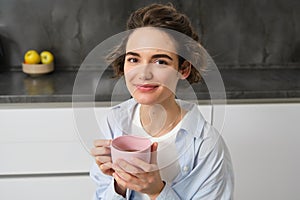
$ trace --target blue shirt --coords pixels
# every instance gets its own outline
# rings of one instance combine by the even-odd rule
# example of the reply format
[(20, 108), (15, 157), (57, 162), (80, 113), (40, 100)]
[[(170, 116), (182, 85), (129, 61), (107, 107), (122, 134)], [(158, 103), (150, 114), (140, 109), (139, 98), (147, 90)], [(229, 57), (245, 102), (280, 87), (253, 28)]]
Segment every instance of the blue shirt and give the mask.
[[(188, 112), (182, 120), (181, 125), (176, 137), (175, 143), (179, 154), (178, 160), (180, 167), (180, 171), (172, 183), (167, 183), (156, 200), (177, 200), (181, 199), (214, 200), (233, 200), (234, 178), (233, 170), (229, 152), (223, 139), (219, 133), (204, 119), (196, 104), (178, 100), (177, 101), (179, 105)], [(111, 108), (106, 120), (101, 125), (101, 132), (109, 140), (127, 133), (131, 131), (134, 110), (138, 104), (134, 99), (131, 99)], [(122, 200), (120, 199), (140, 200), (143, 196), (137, 192), (128, 189), (125, 198), (115, 192), (114, 187), (114, 179), (110, 176), (103, 174), (95, 163), (92, 167), (90, 173), (91, 178), (96, 182), (97, 186), (95, 197), (96, 200)]]

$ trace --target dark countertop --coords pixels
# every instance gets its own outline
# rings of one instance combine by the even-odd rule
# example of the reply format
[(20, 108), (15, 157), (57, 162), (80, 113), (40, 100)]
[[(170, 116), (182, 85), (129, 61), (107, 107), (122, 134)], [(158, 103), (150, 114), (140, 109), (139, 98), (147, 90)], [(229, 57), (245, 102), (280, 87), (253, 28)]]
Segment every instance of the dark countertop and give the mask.
[[(224, 83), (226, 91), (227, 100), (257, 100), (264, 99), (265, 101), (277, 99), (298, 101), (300, 97), (300, 69), (225, 69), (220, 70)], [(5, 72), (0, 72), (0, 103), (28, 103), (65, 102), (72, 102), (73, 87), (77, 72), (75, 71), (56, 71), (50, 74), (44, 75), (37, 77), (32, 77), (25, 74), (21, 71), (9, 71)], [(110, 78), (111, 74), (107, 73), (102, 74), (106, 79), (101, 80), (99, 85), (96, 77), (93, 81), (89, 80), (97, 85), (97, 91), (95, 96), (93, 97), (82, 98), (82, 101), (87, 101), (96, 99), (96, 101), (110, 101), (116, 80)], [(194, 89), (198, 99), (205, 100), (209, 100), (209, 94), (204, 84), (201, 86), (197, 85)], [(89, 74), (96, 74), (93, 72), (86, 72)], [(122, 100), (122, 97), (116, 100)]]

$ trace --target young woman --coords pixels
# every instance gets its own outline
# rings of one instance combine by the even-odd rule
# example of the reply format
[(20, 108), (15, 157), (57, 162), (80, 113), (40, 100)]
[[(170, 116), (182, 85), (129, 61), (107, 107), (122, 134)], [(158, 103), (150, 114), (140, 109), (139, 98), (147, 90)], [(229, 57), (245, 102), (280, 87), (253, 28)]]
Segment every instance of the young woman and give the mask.
[[(95, 140), (95, 146), (90, 152), (95, 158), (95, 164), (91, 170), (91, 176), (97, 184), (95, 199), (199, 199), (233, 199), (233, 172), (229, 153), (223, 139), (218, 133), (202, 116), (196, 104), (174, 98), (178, 80), (186, 80), (190, 83), (200, 82), (201, 76), (199, 70), (187, 59), (182, 57), (179, 52), (183, 49), (189, 51), (196, 45), (179, 42), (174, 33), (179, 32), (191, 38), (199, 45), (198, 37), (189, 20), (185, 15), (177, 11), (172, 5), (153, 4), (136, 10), (130, 17), (127, 26), (128, 30), (132, 30), (117, 49), (108, 56), (117, 76), (124, 76), (128, 90), (133, 98), (112, 108), (107, 119), (101, 126), (103, 134), (107, 136), (107, 140)], [(133, 134), (149, 138), (153, 141), (152, 150), (152, 160), (150, 164), (137, 159), (130, 163), (120, 159), (112, 165), (110, 150), (111, 139), (125, 134)], [(201, 60), (196, 52), (191, 52), (191, 58), (196, 57), (196, 60)], [(192, 63), (202, 63), (196, 61)]]

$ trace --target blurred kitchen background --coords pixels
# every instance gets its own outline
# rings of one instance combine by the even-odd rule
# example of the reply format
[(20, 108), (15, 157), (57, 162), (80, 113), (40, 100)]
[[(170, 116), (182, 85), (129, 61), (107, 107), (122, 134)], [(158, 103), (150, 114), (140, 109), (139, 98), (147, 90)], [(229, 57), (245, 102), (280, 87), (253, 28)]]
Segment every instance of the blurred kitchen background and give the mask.
[[(1, 45), (0, 102), (41, 101), (70, 101), (69, 95), (71, 91), (75, 75), (71, 73), (61, 73), (66, 71), (73, 72), (77, 70), (90, 51), (103, 41), (112, 36), (125, 30), (126, 19), (133, 10), (152, 2), (133, 0), (128, 1), (110, 0), (98, 1), (94, 0), (80, 1), (62, 0), (47, 1), (28, 0), (24, 1), (10, 0), (0, 0), (0, 33)], [(300, 60), (300, 22), (299, 1), (291, 0), (257, 0), (251, 1), (229, 0), (216, 2), (199, 0), (195, 1), (158, 1), (163, 3), (171, 2), (180, 10), (188, 15), (200, 35), (203, 46), (213, 58), (222, 74), (227, 93), (228, 99), (298, 98), (300, 86), (299, 78)], [(8, 71), (21, 72), (24, 54), (30, 49), (34, 49), (38, 51), (47, 50), (51, 51), (55, 57), (55, 72), (49, 76), (32, 79), (27, 77), (20, 73), (2, 73)], [(22, 100), (14, 98), (8, 99), (7, 95), (22, 94), (40, 94), (36, 91), (41, 91), (41, 94), (68, 95), (64, 97), (58, 98), (50, 97), (45, 99), (41, 96), (23, 98)], [(49, 84), (49, 91), (38, 89), (31, 93), (27, 89), (31, 82), (34, 86), (38, 83), (42, 86)], [(208, 99), (209, 95), (199, 94), (199, 98)], [(107, 96), (98, 100), (109, 100)]]
[[(156, 1), (136, 0), (0, 0), (0, 179), (0, 200), (35, 199), (90, 199), (95, 187), (88, 176), (88, 171), (92, 161), (77, 135), (72, 112), (72, 97), (73, 87), (77, 72), (82, 63), (91, 50), (108, 38), (125, 30), (126, 20), (131, 12), (142, 6), (156, 2), (172, 2), (175, 7), (188, 15), (199, 34), (204, 47), (213, 58), (221, 73), (224, 83), (227, 97), (226, 116), (221, 132), (230, 149), (234, 165), (236, 183), (235, 200), (271, 200), (296, 199), (300, 197), (299, 184), (300, 110), (300, 0), (223, 0), (215, 1), (195, 0), (191, 1), (181, 0)], [(55, 57), (55, 71), (49, 74), (33, 77), (22, 72), (23, 55), (30, 49), (51, 51)], [(109, 69), (100, 83), (91, 81), (98, 90), (95, 99), (88, 98), (83, 100), (96, 100), (98, 106), (95, 112), (104, 117), (117, 80), (111, 78), (112, 73)], [(210, 96), (204, 84), (194, 88), (198, 99), (203, 100), (203, 112), (209, 122), (213, 117), (212, 108), (209, 104)]]
[[(163, 2), (172, 2), (175, 6), (188, 15), (201, 37), (202, 44), (214, 58), (219, 67), (223, 68), (260, 69), (268, 69), (275, 68), (282, 69), (299, 67), (300, 59), (300, 14), (298, 1), (292, 0), (281, 1), (263, 0), (245, 1), (231, 0), (217, 2), (203, 1), (159, 1)], [(124, 31), (126, 20), (132, 11), (151, 2), (152, 1), (124, 1), (114, 0), (98, 1), (94, 0), (80, 1), (63, 0), (47, 1), (28, 0), (24, 1), (10, 0), (4, 0), (0, 1), (1, 10), (0, 17), (1, 37), (3, 48), (6, 54), (4, 58), (7, 66), (1, 67), (19, 68), (25, 52), (31, 48), (39, 50), (50, 49), (56, 56), (56, 66), (60, 69), (78, 67), (89, 52), (99, 43), (113, 35)]]

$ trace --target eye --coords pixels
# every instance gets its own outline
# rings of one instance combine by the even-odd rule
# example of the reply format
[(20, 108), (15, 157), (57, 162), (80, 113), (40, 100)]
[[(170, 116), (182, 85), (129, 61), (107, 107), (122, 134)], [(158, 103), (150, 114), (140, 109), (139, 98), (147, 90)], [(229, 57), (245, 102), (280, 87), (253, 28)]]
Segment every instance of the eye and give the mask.
[(135, 58), (130, 57), (132, 58), (127, 58), (127, 61), (131, 63), (135, 63), (139, 61), (137, 60), (139, 59)]
[(161, 65), (168, 65), (168, 62), (164, 60), (160, 59), (156, 60), (154, 63)]

